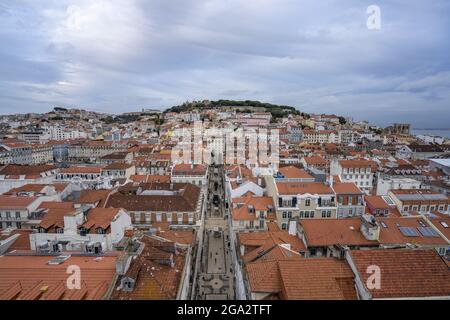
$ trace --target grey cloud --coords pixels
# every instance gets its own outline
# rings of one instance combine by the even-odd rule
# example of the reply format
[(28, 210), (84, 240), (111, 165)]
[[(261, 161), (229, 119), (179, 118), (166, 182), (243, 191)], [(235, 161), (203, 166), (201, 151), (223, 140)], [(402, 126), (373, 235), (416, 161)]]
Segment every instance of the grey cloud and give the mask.
[(170, 1), (158, 0), (78, 1), (23, 1), (0, 3), (0, 40), (3, 44), (0, 49), (0, 112), (46, 110), (55, 105), (81, 106), (101, 111), (135, 110), (143, 106), (163, 108), (191, 99), (214, 99), (223, 98), (260, 100), (293, 105), (310, 112), (336, 112), (384, 125), (397, 121), (411, 121), (414, 126), (447, 126), (450, 117), (449, 76), (450, 68), (449, 57), (450, 4), (446, 1), (378, 1), (382, 14), (382, 30), (372, 31), (366, 29), (366, 8), (373, 2), (352, 0), (299, 1), (295, 0), (214, 0)]

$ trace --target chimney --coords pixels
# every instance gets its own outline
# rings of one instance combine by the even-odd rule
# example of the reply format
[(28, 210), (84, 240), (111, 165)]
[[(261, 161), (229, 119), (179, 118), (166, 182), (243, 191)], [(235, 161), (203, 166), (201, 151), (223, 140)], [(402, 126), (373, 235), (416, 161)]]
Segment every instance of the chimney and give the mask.
[(380, 231), (380, 227), (379, 225), (376, 221), (374, 216), (366, 214), (361, 215), (361, 225), (360, 230), (363, 235), (367, 240), (372, 241), (378, 241), (379, 239)]

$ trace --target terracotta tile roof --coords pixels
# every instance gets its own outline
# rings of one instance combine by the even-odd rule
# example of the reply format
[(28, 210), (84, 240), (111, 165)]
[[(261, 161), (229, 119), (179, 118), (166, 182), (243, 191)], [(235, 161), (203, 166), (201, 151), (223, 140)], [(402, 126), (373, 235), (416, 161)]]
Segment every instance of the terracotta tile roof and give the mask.
[(363, 193), (354, 183), (350, 183), (334, 182), (332, 187), (336, 193), (337, 194), (358, 194), (362, 195)]
[(9, 190), (9, 191), (3, 194), (8, 195), (16, 195), (17, 193), (24, 192), (30, 192), (39, 193), (48, 185), (44, 184), (27, 184), (20, 187), (14, 188)]
[(347, 263), (344, 261), (331, 258), (311, 258), (292, 261), (279, 261), (279, 268), (283, 285), (283, 298), (287, 300), (357, 300), (354, 282), (354, 275)]
[(40, 176), (40, 174), (46, 172), (51, 171), (56, 169), (57, 168), (53, 165), (20, 165), (10, 164), (0, 169), (0, 175), (11, 176), (17, 176), (24, 175), (28, 176), (31, 175)]
[[(145, 236), (139, 240), (145, 244), (144, 250), (132, 263), (129, 270), (127, 271), (126, 276), (133, 278), (136, 282), (132, 292), (126, 292), (118, 290), (113, 291), (112, 299), (119, 300), (160, 300), (175, 299), (180, 282), (185, 261), (186, 250), (179, 249), (174, 253), (165, 251), (165, 248), (160, 246), (161, 242)], [(173, 260), (173, 266), (165, 264), (163, 261), (169, 260)]]
[(69, 201), (58, 202), (56, 201), (44, 201), (39, 205), (38, 209), (61, 209), (70, 210), (74, 208), (74, 203)]
[(279, 271), (278, 262), (276, 261), (262, 261), (264, 262), (251, 263), (245, 266), (249, 281), (250, 287), (252, 292), (279, 293), (281, 292), (281, 279)]
[(14, 235), (18, 234), (19, 236), (10, 247), (9, 247), (7, 252), (10, 252), (16, 250), (31, 250), (29, 237), (32, 232), (32, 230), (22, 229), (14, 229), (10, 234), (6, 236), (1, 238), (1, 240), (3, 240)]
[(269, 197), (259, 196), (255, 196), (251, 194), (248, 193), (242, 197), (232, 198), (232, 203), (238, 205), (249, 205), (253, 206), (254, 209), (260, 211), (267, 211), (270, 207), (274, 208), (273, 198)]
[(252, 171), (248, 168), (244, 166), (225, 166), (224, 170), (225, 170), (227, 177), (233, 179), (237, 178), (239, 176), (242, 178), (249, 178), (253, 177)]
[(84, 190), (82, 191), (81, 191), (80, 195), (77, 200), (74, 201), (75, 204), (93, 204), (98, 202), (98, 207), (101, 207), (102, 205), (106, 200), (108, 196), (112, 191), (113, 190)]
[[(174, 183), (173, 188), (174, 194), (170, 195), (125, 195), (120, 193), (112, 194), (107, 202), (106, 207), (124, 208), (129, 211), (170, 211), (191, 211), (189, 212), (196, 211), (197, 204), (200, 194), (200, 188), (192, 184)], [(161, 185), (162, 187), (155, 190), (169, 190), (166, 184), (153, 184), (155, 187)]]
[(365, 202), (370, 205), (376, 209), (390, 209), (390, 207), (384, 200), (381, 196), (369, 196), (365, 195), (364, 198)]
[[(267, 260), (276, 257), (295, 257), (295, 253), (285, 250), (279, 251), (280, 247), (284, 246), (289, 247), (293, 251), (298, 253), (303, 252), (306, 250), (302, 241), (296, 236), (289, 235), (288, 231), (282, 230), (284, 231), (270, 231), (246, 233), (238, 233), (239, 244), (245, 247), (243, 258), (245, 263), (260, 260)], [(273, 249), (277, 249), (273, 253)], [(276, 256), (272, 256), (275, 252)]]
[(45, 214), (40, 223), (39, 226), (40, 227), (48, 231), (53, 232), (55, 231), (55, 228), (64, 228), (64, 216), (71, 215), (76, 212), (73, 208), (69, 208), (71, 209), (49, 209), (47, 213)]
[(112, 222), (117, 215), (121, 210), (117, 208), (92, 208), (88, 212), (86, 221), (81, 225), (89, 231), (89, 233), (93, 233), (96, 234), (99, 227), (110, 232), (109, 228)]
[[(233, 220), (256, 220), (259, 213), (259, 211), (263, 211), (268, 212), (270, 206), (274, 211), (273, 199), (269, 197), (254, 197), (250, 194), (247, 193), (246, 197), (234, 198), (232, 200), (233, 204), (232, 215)], [(249, 212), (250, 207), (253, 207), (254, 211), (253, 214)]]
[[(423, 227), (421, 225), (429, 226), (426, 221), (419, 216), (413, 217), (401, 217), (375, 218), (381, 224), (379, 240), (380, 244), (391, 245), (398, 244), (403, 245), (407, 243), (422, 245), (446, 245), (447, 243), (441, 236), (431, 237), (423, 236), (417, 228)], [(417, 235), (415, 236), (404, 236), (398, 227), (406, 227), (413, 228)]]
[(304, 157), (305, 162), (309, 165), (313, 166), (317, 165), (322, 166), (326, 166), (328, 163), (328, 161), (319, 156), (311, 156), (309, 157)]
[(196, 175), (202, 176), (206, 174), (206, 168), (204, 165), (198, 164), (191, 165), (189, 164), (178, 164), (174, 166), (172, 171), (172, 175), (180, 175), (184, 176), (188, 175), (193, 176), (198, 176)]
[(300, 179), (298, 178), (307, 179), (312, 179), (314, 178), (310, 175), (304, 170), (298, 168), (294, 166), (289, 166), (285, 167), (281, 167), (278, 171), (286, 178), (295, 178)]
[(72, 166), (68, 168), (64, 168), (60, 170), (60, 173), (65, 174), (100, 174), (101, 172), (102, 166)]
[(168, 175), (133, 175), (129, 178), (134, 182), (146, 182), (144, 183), (151, 182), (166, 183), (170, 183), (170, 176)]
[(361, 245), (365, 246), (378, 245), (378, 241), (370, 241), (366, 239), (360, 231), (361, 222), (360, 218), (349, 218), (345, 219), (303, 219), (298, 222), (302, 227), (305, 233), (306, 243), (308, 247), (319, 247), (339, 244), (344, 245), (355, 245), (353, 246)]
[(309, 193), (312, 194), (334, 194), (334, 191), (327, 185), (323, 183), (317, 182), (277, 182), (276, 185), (278, 189), (278, 194), (283, 195), (293, 195)]
[(3, 210), (11, 209), (12, 210), (24, 210), (29, 206), (35, 201), (39, 198), (35, 197), (21, 197), (4, 195), (0, 195), (0, 209)]
[(372, 169), (372, 171), (374, 171), (373, 169), (376, 169), (378, 165), (377, 164), (375, 161), (362, 159), (354, 159), (352, 160), (340, 160), (339, 163), (343, 168), (366, 168), (371, 167)]
[(449, 241), (450, 239), (450, 217), (448, 216), (444, 217), (442, 214), (440, 217), (435, 214), (438, 217), (434, 218), (431, 218), (429, 219), (430, 223), (434, 225)]
[(250, 263), (246, 267), (251, 291), (255, 293), (266, 293), (277, 294), (282, 300), (353, 300), (357, 298), (354, 283), (354, 276), (351, 270), (345, 261), (339, 260), (332, 258), (317, 258), (303, 259), (283, 259), (274, 261)]
[(38, 193), (42, 192), (43, 189), (48, 186), (50, 187), (54, 187), (56, 192), (62, 192), (69, 185), (66, 183), (60, 183), (56, 184), (27, 184), (20, 187), (14, 188), (3, 194), (11, 195), (23, 192), (31, 192)]
[(450, 269), (435, 250), (398, 250), (388, 249), (386, 250), (357, 250), (351, 251), (351, 256), (363, 284), (365, 284), (370, 274), (366, 272), (368, 267), (372, 265), (376, 265), (380, 268), (381, 274), (381, 285), (380, 289), (367, 289), (374, 298), (396, 298), (427, 297), (450, 296)]
[(157, 235), (163, 238), (174, 242), (180, 244), (189, 245), (193, 245), (195, 240), (195, 235), (196, 234), (191, 231), (173, 230), (168, 230), (162, 230), (158, 231)]
[(101, 159), (108, 160), (122, 160), (126, 159), (126, 158), (129, 153), (127, 152), (115, 152), (117, 153), (113, 153), (106, 155), (102, 156)]
[(123, 170), (128, 169), (134, 166), (131, 164), (120, 162), (116, 162), (106, 165), (103, 169), (102, 167), (102, 171), (109, 170)]
[[(48, 262), (55, 256), (9, 256), (5, 255), (0, 257), (0, 300), (10, 300), (14, 299), (29, 300), (42, 300), (46, 299), (53, 300), (100, 300), (104, 296), (115, 273), (115, 268), (116, 256), (106, 256), (99, 258), (82, 256), (78, 257), (72, 256), (61, 264), (57, 265), (49, 265)], [(80, 267), (82, 276), (81, 290), (69, 290), (66, 285), (67, 275), (66, 270), (69, 265), (76, 265)]]

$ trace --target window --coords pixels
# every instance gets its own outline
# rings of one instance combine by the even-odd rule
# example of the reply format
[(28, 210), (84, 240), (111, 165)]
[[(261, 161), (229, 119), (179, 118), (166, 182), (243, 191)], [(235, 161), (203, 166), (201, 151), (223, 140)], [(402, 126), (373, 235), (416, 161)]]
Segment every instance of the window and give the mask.
[(9, 219), (11, 218), (11, 213), (8, 211), (6, 211), (6, 218)]
[(288, 224), (284, 223), (282, 225), (282, 230), (286, 230), (287, 229), (287, 225)]
[(404, 206), (403, 208), (403, 212), (408, 212), (409, 210), (409, 206)]
[(398, 227), (400, 231), (404, 236), (411, 237), (415, 237), (419, 236), (419, 235), (416, 229), (411, 227)]
[(429, 227), (418, 227), (419, 232), (425, 237), (439, 237), (439, 235), (433, 228)]
[(172, 221), (172, 213), (166, 213), (166, 215), (167, 221), (171, 223)]
[(299, 216), (300, 218), (304, 218), (304, 211), (300, 211)]
[(20, 212), (16, 211), (15, 213), (15, 217), (18, 219), (20, 219), (21, 215), (20, 217)]
[(328, 210), (327, 213), (327, 218), (330, 218), (331, 216), (331, 210)]
[(156, 213), (156, 220), (157, 222), (161, 222), (162, 220), (162, 214), (160, 213)]
[(17, 229), (21, 229), (22, 227), (22, 223), (20, 222), (16, 222), (16, 227)]
[(310, 205), (310, 199), (306, 199), (305, 202), (305, 206), (309, 207)]
[(289, 219), (292, 218), (292, 213), (290, 210), (288, 213), (288, 216), (287, 216)]
[(309, 211), (305, 211), (305, 218), (309, 218)]
[(264, 220), (260, 220), (259, 222), (259, 226), (260, 228), (264, 228)]
[(61, 234), (65, 233), (64, 232), (64, 229), (62, 228), (56, 228), (56, 233)]
[(310, 214), (310, 218), (314, 218), (314, 216), (315, 212), (313, 211), (311, 211)]
[(322, 218), (325, 218), (327, 213), (326, 211), (322, 211)]
[(105, 234), (105, 230), (102, 228), (98, 228), (97, 230), (97, 234)]
[(444, 205), (440, 205), (439, 207), (439, 211), (442, 212), (444, 211)]
[(287, 215), (287, 213), (286, 212), (282, 212), (282, 218), (285, 219), (286, 219)]

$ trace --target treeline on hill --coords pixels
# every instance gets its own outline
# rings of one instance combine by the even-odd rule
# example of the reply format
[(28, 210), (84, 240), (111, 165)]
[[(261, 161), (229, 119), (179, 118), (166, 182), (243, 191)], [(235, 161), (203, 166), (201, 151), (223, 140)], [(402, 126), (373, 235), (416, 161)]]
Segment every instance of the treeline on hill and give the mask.
[[(279, 105), (257, 101), (247, 100), (242, 101), (232, 100), (218, 100), (216, 101), (196, 101), (183, 103), (182, 105), (174, 106), (166, 110), (165, 113), (170, 112), (185, 112), (207, 108), (224, 107), (230, 106), (241, 107), (260, 107), (265, 108), (266, 112), (270, 112), (274, 118), (281, 118), (289, 114), (300, 115), (305, 115), (299, 112), (295, 107), (283, 105)], [(237, 112), (249, 113), (252, 112), (251, 108), (247, 109), (237, 110)]]
[(142, 116), (138, 115), (127, 115), (121, 114), (123, 115), (107, 116), (106, 118), (100, 119), (107, 124), (117, 123), (120, 124), (124, 124), (140, 120)]

